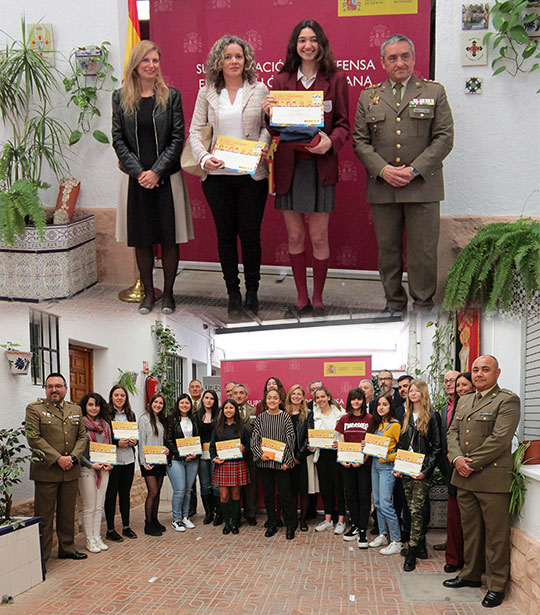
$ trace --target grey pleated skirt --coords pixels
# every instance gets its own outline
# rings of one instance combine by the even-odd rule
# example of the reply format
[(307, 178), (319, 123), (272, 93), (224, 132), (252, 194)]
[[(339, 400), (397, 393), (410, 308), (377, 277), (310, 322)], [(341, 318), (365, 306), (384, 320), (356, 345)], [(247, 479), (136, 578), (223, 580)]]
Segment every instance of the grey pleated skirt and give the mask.
[(318, 180), (317, 165), (315, 159), (296, 158), (295, 162), (295, 166), (293, 178), (289, 191), (282, 195), (277, 195), (275, 199), (275, 209), (280, 210), (285, 210), (308, 214), (317, 213), (329, 213), (333, 211), (335, 196), (335, 186), (322, 186)]

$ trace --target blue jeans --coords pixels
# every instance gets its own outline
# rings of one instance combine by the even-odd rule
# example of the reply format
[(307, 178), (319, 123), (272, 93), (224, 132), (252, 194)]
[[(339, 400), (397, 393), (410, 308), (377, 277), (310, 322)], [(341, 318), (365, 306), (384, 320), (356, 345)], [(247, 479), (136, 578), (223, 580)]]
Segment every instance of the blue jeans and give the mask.
[(199, 476), (201, 496), (210, 495), (213, 493), (217, 496), (219, 495), (219, 488), (212, 485), (213, 463), (210, 459), (200, 459), (198, 472)]
[(388, 462), (382, 463), (378, 458), (372, 458), (372, 489), (374, 505), (377, 511), (377, 518), (380, 534), (390, 534), (391, 541), (401, 541), (401, 534), (399, 524), (393, 504), (392, 498), (394, 485), (396, 478), (392, 473), (393, 463)]
[(192, 488), (197, 476), (199, 462), (198, 458), (188, 462), (184, 461), (172, 460), (171, 465), (167, 467), (167, 473), (173, 488), (172, 505), (173, 521), (179, 521), (183, 518), (189, 516), (190, 500)]

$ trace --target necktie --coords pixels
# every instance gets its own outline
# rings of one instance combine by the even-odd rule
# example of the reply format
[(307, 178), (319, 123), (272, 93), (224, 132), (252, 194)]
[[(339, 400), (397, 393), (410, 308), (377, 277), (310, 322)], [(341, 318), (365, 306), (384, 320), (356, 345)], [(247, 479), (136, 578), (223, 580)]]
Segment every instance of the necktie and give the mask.
[(477, 392), (475, 395), (473, 406), (474, 407), (477, 405), (482, 398), (482, 396), (480, 392)]
[(397, 106), (399, 106), (402, 98), (402, 94), (403, 84), (401, 83), (396, 83), (394, 86), (394, 95), (396, 102)]

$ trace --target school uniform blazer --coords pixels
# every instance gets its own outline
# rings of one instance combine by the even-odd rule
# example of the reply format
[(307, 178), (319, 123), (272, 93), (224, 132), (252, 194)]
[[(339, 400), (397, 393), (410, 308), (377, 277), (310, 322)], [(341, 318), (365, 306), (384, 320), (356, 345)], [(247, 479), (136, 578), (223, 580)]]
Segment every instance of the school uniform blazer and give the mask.
[[(200, 162), (204, 156), (212, 151), (218, 137), (219, 113), (219, 94), (213, 85), (208, 84), (199, 90), (194, 109), (190, 130), (189, 141), (195, 158)], [(262, 109), (262, 101), (268, 93), (268, 89), (265, 84), (258, 82), (251, 84), (244, 82), (242, 93), (242, 124), (244, 133), (243, 138), (247, 140), (262, 141), (269, 145), (271, 138), (265, 126), (264, 113)], [(210, 151), (206, 150), (201, 141), (201, 129), (208, 124), (212, 125), (213, 133)], [(269, 176), (266, 162), (263, 157), (252, 177), (255, 181)]]
[[(323, 131), (327, 134), (332, 142), (332, 148), (324, 155), (316, 155), (318, 179), (323, 186), (335, 185), (338, 181), (338, 159), (337, 154), (350, 137), (348, 86), (345, 73), (339, 70), (332, 74), (318, 73), (310, 90), (324, 91), (324, 103), (325, 107)], [(295, 148), (281, 143), (276, 150), (274, 163), (276, 194), (284, 194), (289, 190), (294, 172)], [(294, 73), (280, 73), (273, 78), (272, 90), (299, 90), (296, 70)], [(274, 136), (279, 133), (270, 126), (269, 130)]]

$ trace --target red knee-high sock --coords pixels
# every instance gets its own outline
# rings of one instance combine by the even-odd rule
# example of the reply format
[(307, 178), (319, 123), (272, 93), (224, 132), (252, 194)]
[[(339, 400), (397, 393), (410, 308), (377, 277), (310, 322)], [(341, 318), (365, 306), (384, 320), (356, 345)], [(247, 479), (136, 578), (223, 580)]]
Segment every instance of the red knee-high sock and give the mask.
[(313, 277), (314, 281), (313, 286), (313, 290), (312, 303), (314, 308), (320, 308), (324, 307), (322, 296), (327, 275), (329, 262), (329, 258), (322, 260), (313, 257)]
[(306, 258), (305, 251), (299, 254), (293, 254), (289, 253), (290, 262), (297, 291), (297, 298), (296, 307), (300, 309), (307, 305), (309, 298), (307, 288), (306, 265)]

